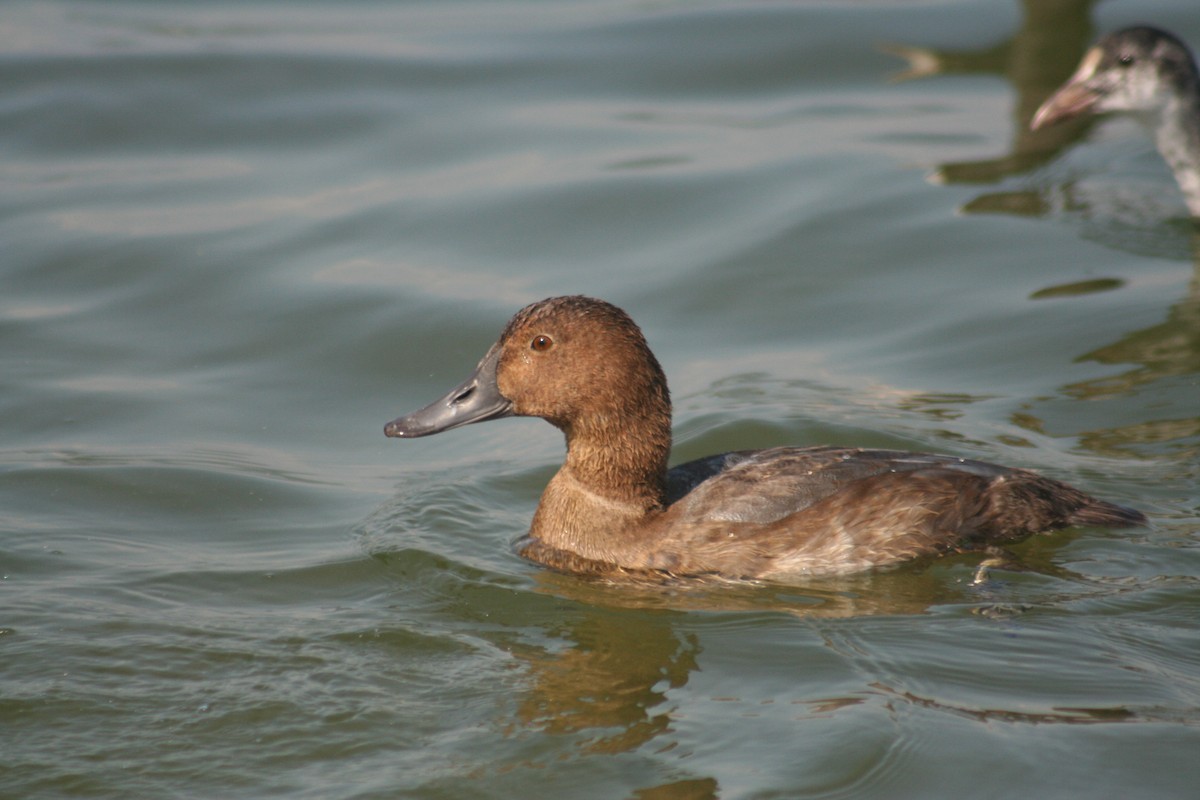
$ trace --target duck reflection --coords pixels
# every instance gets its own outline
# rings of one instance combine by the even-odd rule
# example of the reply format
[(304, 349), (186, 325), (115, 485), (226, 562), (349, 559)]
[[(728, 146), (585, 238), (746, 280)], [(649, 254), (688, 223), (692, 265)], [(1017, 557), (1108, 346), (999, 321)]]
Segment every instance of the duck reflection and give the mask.
[[(989, 159), (940, 164), (933, 178), (946, 183), (975, 184), (995, 183), (1008, 176), (1023, 173), (1054, 158), (1062, 148), (1082, 137), (1094, 122), (1088, 118), (1066, 121), (1062, 125), (1034, 132), (1028, 126), (1040, 105), (1069, 77), (1095, 34), (1089, 15), (1097, 0), (1023, 0), (1021, 26), (1009, 39), (984, 48), (969, 51), (941, 50), (911, 46), (890, 46), (887, 50), (908, 60), (910, 69), (896, 77), (908, 79), (955, 74), (998, 74), (1010, 80), (1016, 92), (1014, 131), (1010, 152)], [(1036, 192), (984, 196), (1000, 210), (1040, 215), (1046, 206)]]
[[(519, 644), (508, 648), (527, 668), (528, 682), (509, 732), (516, 736), (528, 730), (582, 736), (579, 746), (584, 753), (629, 752), (670, 733), (673, 707), (668, 693), (686, 685), (703, 652), (699, 637), (678, 624), (693, 612), (752, 614), (782, 614), (809, 619), (847, 618), (868, 615), (921, 615), (937, 604), (969, 603), (978, 614), (990, 614), (990, 588), (972, 583), (979, 571), (980, 554), (969, 554), (893, 570), (819, 580), (801, 589), (768, 584), (720, 582), (705, 586), (692, 581), (617, 585), (548, 571), (536, 573), (534, 591), (574, 604), (577, 613), (562, 615), (563, 628), (550, 632), (563, 640), (562, 648)], [(1054, 572), (1051, 554), (1042, 554), (1038, 544), (1021, 545), (1037, 563), (1027, 562), (1032, 570)], [(1023, 568), (1015, 562), (1005, 561), (1004, 567)], [(694, 781), (686, 781), (690, 790), (697, 788)]]
[(562, 636), (571, 643), (564, 650), (525, 649), (513, 652), (526, 662), (533, 682), (529, 692), (521, 698), (517, 714), (522, 728), (560, 734), (592, 731), (596, 733), (581, 746), (586, 753), (613, 753), (633, 750), (665, 732), (671, 722), (666, 691), (686, 684), (689, 674), (696, 669), (700, 649), (696, 636), (676, 634), (666, 617), (595, 610), (572, 622)]
[[(1131, 364), (1137, 366), (1121, 375), (1069, 385), (1066, 392), (1082, 399), (1093, 399), (1128, 392), (1140, 386), (1169, 377), (1200, 373), (1200, 277), (1194, 276), (1184, 299), (1170, 307), (1166, 321), (1152, 327), (1130, 333), (1114, 343), (1100, 347), (1079, 357), (1079, 361), (1094, 361), (1106, 364)], [(1200, 260), (1197, 271), (1200, 276)], [(1200, 240), (1195, 243), (1200, 249)]]
[[(1183, 400), (1182, 407), (1200, 412), (1200, 404), (1195, 402), (1195, 379), (1186, 377), (1200, 374), (1200, 256), (1198, 254), (1186, 297), (1169, 307), (1165, 321), (1151, 327), (1130, 332), (1115, 342), (1097, 348), (1078, 357), (1076, 361), (1131, 366), (1119, 374), (1066, 385), (1062, 391), (1069, 397), (1092, 401), (1128, 397), (1153, 383), (1168, 386), (1170, 381), (1185, 378), (1183, 391), (1191, 400)], [(1094, 452), (1128, 456), (1135, 447), (1170, 442), (1178, 458), (1193, 459), (1200, 451), (1200, 413), (1179, 417), (1158, 418), (1156, 414), (1149, 413), (1131, 424), (1114, 428), (1086, 432), (1081, 438), (1082, 445)], [(1193, 234), (1193, 244), (1200, 255), (1200, 236)], [(1168, 390), (1155, 394), (1161, 398), (1169, 395)]]
[(652, 787), (636, 790), (632, 796), (635, 800), (714, 800), (719, 797), (717, 780), (710, 778), (676, 781)]

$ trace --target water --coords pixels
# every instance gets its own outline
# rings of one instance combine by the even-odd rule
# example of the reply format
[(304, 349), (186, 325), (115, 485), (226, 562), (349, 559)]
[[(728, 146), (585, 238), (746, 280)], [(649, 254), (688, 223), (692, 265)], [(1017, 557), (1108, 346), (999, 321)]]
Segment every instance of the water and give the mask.
[[(1200, 314), (1195, 233), (1165, 167), (1137, 127), (1117, 120), (1028, 135), (1021, 125), (1099, 31), (1150, 19), (1200, 46), (1193, 0), (1150, 2), (687, 2), (8, 3), (0, 21), (1, 386), (0, 503), (0, 795), (7, 797), (1072, 797), (1191, 797), (1200, 778)], [(563, 451), (557, 432), (534, 419), (491, 423), (416, 442), (386, 441), (381, 426), (461, 381), (516, 308), (547, 295), (590, 293), (624, 306), (642, 325), (673, 383), (678, 461), (729, 448), (824, 442), (933, 450), (1034, 468), (1150, 514), (1151, 529), (1063, 531), (1016, 547), (1023, 566), (973, 585), (976, 556), (794, 587), (609, 587), (543, 571), (511, 553)]]

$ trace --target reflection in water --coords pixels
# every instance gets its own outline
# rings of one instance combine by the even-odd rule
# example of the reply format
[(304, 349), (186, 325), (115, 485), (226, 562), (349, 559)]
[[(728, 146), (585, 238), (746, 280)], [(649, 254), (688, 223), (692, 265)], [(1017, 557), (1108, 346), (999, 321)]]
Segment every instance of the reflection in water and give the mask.
[[(1062, 390), (1067, 396), (1083, 400), (1095, 400), (1127, 396), (1145, 387), (1200, 373), (1200, 232), (1193, 231), (1191, 236), (1194, 270), (1185, 298), (1169, 307), (1165, 321), (1151, 327), (1130, 332), (1115, 342), (1102, 346), (1080, 356), (1075, 360), (1117, 365), (1133, 365), (1130, 369), (1115, 375), (1066, 385)], [(1188, 457), (1196, 452), (1200, 442), (1200, 402), (1192, 402), (1189, 416), (1163, 419), (1139, 419), (1135, 424), (1084, 433), (1081, 443), (1093, 452), (1128, 455), (1134, 446), (1174, 443), (1177, 457)], [(1052, 289), (1036, 293), (1041, 296)]]
[(529, 729), (554, 733), (595, 732), (581, 747), (585, 753), (628, 752), (669, 731), (672, 710), (666, 704), (668, 690), (685, 686), (702, 650), (695, 635), (674, 629), (682, 611), (787, 613), (800, 616), (847, 617), (868, 614), (919, 614), (947, 598), (944, 578), (919, 569), (822, 581), (803, 590), (749, 583), (623, 583), (619, 585), (549, 572), (537, 573), (538, 591), (578, 603), (583, 612), (558, 633), (570, 644), (561, 650), (524, 646), (512, 650), (529, 667), (530, 685), (518, 708), (519, 731)]
[(524, 727), (556, 734), (599, 731), (582, 749), (590, 753), (612, 753), (633, 750), (667, 730), (670, 717), (663, 705), (667, 690), (686, 684), (689, 673), (696, 668), (700, 649), (695, 636), (676, 636), (665, 618), (644, 614), (625, 614), (591, 611), (581, 619), (575, 620), (563, 635), (573, 643), (563, 651), (532, 649), (514, 653), (526, 661), (533, 681), (530, 691), (522, 698), (517, 715)]
[(537, 591), (557, 597), (564, 597), (585, 606), (645, 612), (651, 610), (723, 613), (730, 612), (780, 613), (808, 619), (832, 619), (886, 615), (920, 615), (936, 604), (970, 602), (974, 597), (947, 583), (944, 571), (962, 569), (967, 580), (985, 556), (979, 551), (914, 560), (896, 568), (845, 575), (816, 577), (800, 586), (764, 582), (690, 579), (654, 581), (623, 578), (618, 582), (544, 571), (537, 574)]
[[(685, 685), (691, 672), (697, 669), (701, 648), (695, 635), (676, 632), (671, 623), (676, 615), (669, 611), (632, 613), (627, 610), (582, 606), (584, 614), (564, 620), (564, 630), (555, 632), (569, 644), (561, 650), (523, 644), (511, 647), (512, 654), (526, 664), (528, 676), (527, 689), (517, 703), (516, 721), (505, 726), (508, 736), (520, 736), (531, 730), (541, 733), (583, 735), (579, 743), (580, 754), (611, 754), (634, 751), (670, 730), (671, 709), (667, 704), (667, 690)], [(717, 782), (708, 776), (645, 788), (636, 796), (651, 798), (704, 798), (716, 796)], [(580, 579), (546, 574), (557, 589)]]
[[(562, 646), (523, 643), (505, 646), (523, 664), (526, 676), (514, 719), (505, 721), (506, 735), (517, 739), (529, 732), (572, 736), (581, 755), (671, 751), (679, 743), (673, 739), (675, 710), (688, 704), (671, 693), (685, 686), (701, 665), (703, 631), (696, 630), (698, 610), (726, 617), (725, 624), (776, 627), (763, 619), (780, 613), (810, 620), (821, 646), (836, 656), (847, 674), (860, 676), (842, 693), (813, 699), (800, 690), (791, 706), (800, 719), (824, 717), (868, 703), (891, 710), (902, 705), (934, 709), (978, 721), (1078, 724), (1135, 721), (1156, 717), (1156, 709), (1119, 705), (1091, 707), (1011, 708), (959, 703), (933, 695), (925, 696), (896, 681), (885, 654), (862, 639), (863, 627), (825, 624), (830, 617), (912, 617), (928, 613), (932, 607), (969, 606), (972, 613), (1006, 627), (1031, 606), (1011, 603), (1011, 587), (974, 586), (967, 579), (975, 562), (965, 556), (889, 571), (821, 580), (800, 588), (760, 584), (617, 584), (548, 572), (536, 573), (534, 590), (570, 604), (571, 613), (557, 615), (550, 633)], [(1046, 537), (1020, 550), (1048, 591), (1035, 605), (1043, 608), (1060, 603), (1078, 603), (1091, 594), (1107, 598), (1134, 587), (1047, 568), (1063, 538)], [(646, 798), (715, 798), (720, 788), (713, 776), (694, 775), (635, 792), (632, 796)], [(999, 595), (1006, 603), (985, 602)]]
[[(536, 573), (536, 591), (575, 603), (580, 613), (564, 623), (564, 629), (554, 632), (567, 643), (562, 649), (528, 645), (510, 646), (511, 652), (528, 667), (528, 689), (518, 703), (517, 726), (508, 726), (511, 736), (530, 730), (560, 734), (591, 734), (580, 746), (583, 753), (629, 752), (670, 731), (672, 707), (668, 704), (668, 691), (684, 686), (697, 666), (702, 649), (695, 634), (677, 631), (677, 622), (689, 612), (786, 614), (806, 618), (846, 618), (873, 615), (922, 615), (935, 604), (972, 602), (988, 596), (968, 580), (979, 555), (942, 558), (935, 570), (912, 564), (896, 570), (817, 580), (801, 588), (746, 582), (715, 582), (613, 583), (550, 572)], [(963, 580), (948, 582), (946, 570), (962, 570)], [(978, 610), (986, 616), (990, 605), (982, 604)], [(846, 703), (858, 703), (861, 698), (846, 698)], [(688, 791), (697, 787), (689, 780)]]
[(1140, 386), (1168, 377), (1200, 373), (1200, 287), (1194, 279), (1187, 297), (1169, 309), (1167, 319), (1158, 325), (1131, 333), (1114, 343), (1101, 347), (1081, 356), (1079, 360), (1091, 360), (1106, 364), (1135, 364), (1134, 368), (1120, 375), (1070, 385), (1065, 389), (1070, 395), (1084, 399), (1109, 396), (1128, 392)]
[[(1086, 119), (1065, 123), (1062, 127), (1033, 133), (1029, 129), (1029, 122), (1039, 106), (1072, 72), (1094, 35), (1089, 13), (1096, 0), (1024, 0), (1021, 28), (1008, 40), (979, 50), (957, 51), (910, 47), (888, 48), (909, 61), (911, 69), (900, 78), (956, 74), (994, 74), (1007, 78), (1017, 91), (1012, 152), (986, 160), (942, 164), (934, 177), (946, 183), (994, 183), (1009, 175), (1025, 172), (1054, 158), (1062, 148), (1082, 136), (1092, 123)], [(1034, 192), (1027, 199), (1010, 194), (997, 203), (1015, 209), (1039, 207), (1040, 199)]]
[(1124, 282), (1118, 279), (1110, 278), (1101, 278), (1056, 285), (1041, 289), (1031, 294), (1030, 299), (1047, 299), (1086, 295), (1115, 290), (1123, 286)]
[(1001, 722), (1035, 724), (1060, 723), (1075, 724), (1089, 724), (1133, 721), (1139, 718), (1138, 713), (1126, 707), (1059, 707), (1049, 712), (1034, 712), (1006, 709), (974, 708), (963, 705), (953, 705), (933, 698), (920, 696), (910, 691), (901, 691), (877, 682), (871, 687), (882, 694), (890, 696), (909, 704), (930, 708), (982, 722)]
[(710, 777), (705, 779), (676, 781), (658, 786), (635, 791), (632, 796), (637, 800), (706, 800), (718, 798), (718, 782)]

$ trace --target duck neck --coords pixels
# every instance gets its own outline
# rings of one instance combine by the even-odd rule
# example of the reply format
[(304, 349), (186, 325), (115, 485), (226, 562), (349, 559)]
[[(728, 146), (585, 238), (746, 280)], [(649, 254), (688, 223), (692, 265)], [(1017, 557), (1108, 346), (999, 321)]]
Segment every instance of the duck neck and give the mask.
[(545, 489), (529, 534), (545, 545), (575, 553), (594, 560), (620, 563), (619, 550), (648, 518), (664, 507), (667, 463), (670, 449), (670, 405), (665, 409), (644, 409), (638, 412), (607, 415), (565, 427), (567, 442), (567, 460)]
[(1169, 165), (1184, 195), (1192, 216), (1200, 217), (1200, 88), (1191, 83), (1191, 91), (1178, 91), (1173, 93), (1167, 103), (1155, 131), (1156, 146)]

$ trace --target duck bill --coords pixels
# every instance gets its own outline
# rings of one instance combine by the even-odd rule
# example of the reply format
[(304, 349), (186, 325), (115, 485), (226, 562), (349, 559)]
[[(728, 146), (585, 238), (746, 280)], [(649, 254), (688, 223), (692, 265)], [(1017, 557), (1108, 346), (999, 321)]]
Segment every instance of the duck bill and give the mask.
[(1102, 96), (1094, 89), (1083, 83), (1070, 82), (1057, 91), (1041, 105), (1033, 117), (1029, 128), (1035, 131), (1061, 121), (1075, 117), (1092, 110)]
[(1065, 83), (1041, 105), (1031, 120), (1030, 129), (1036, 131), (1042, 128), (1093, 110), (1104, 94), (1097, 88), (1095, 80), (1104, 56), (1101, 48), (1093, 46), (1084, 55), (1077, 69)]
[(421, 409), (387, 423), (384, 431), (386, 436), (396, 438), (413, 438), (426, 436), (477, 422), (510, 416), (514, 414), (511, 402), (500, 393), (497, 385), (496, 372), (501, 350), (497, 343), (486, 354), (469, 378), (441, 398)]

